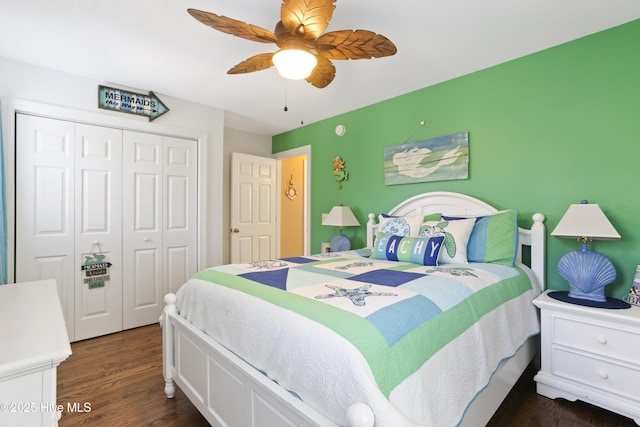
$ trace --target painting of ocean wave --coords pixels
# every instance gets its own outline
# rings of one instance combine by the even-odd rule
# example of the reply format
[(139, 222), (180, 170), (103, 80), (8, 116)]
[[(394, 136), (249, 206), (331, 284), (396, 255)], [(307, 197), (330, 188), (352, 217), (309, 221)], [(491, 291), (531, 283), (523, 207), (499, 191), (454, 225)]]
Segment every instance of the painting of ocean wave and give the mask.
[(469, 155), (468, 132), (461, 132), (455, 134), (388, 147), (384, 148), (384, 173), (386, 185), (392, 185), (436, 181), (467, 179)]

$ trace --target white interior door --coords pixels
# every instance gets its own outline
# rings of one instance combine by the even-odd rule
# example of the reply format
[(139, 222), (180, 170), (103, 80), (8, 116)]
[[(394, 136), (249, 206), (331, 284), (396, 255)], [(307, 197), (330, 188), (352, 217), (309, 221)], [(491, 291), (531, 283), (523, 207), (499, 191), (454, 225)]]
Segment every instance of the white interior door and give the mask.
[(164, 137), (164, 164), (163, 168), (164, 188), (163, 255), (163, 294), (176, 292), (183, 283), (196, 272), (198, 267), (197, 256), (197, 141), (170, 137)]
[(231, 263), (245, 263), (265, 259), (273, 259), (277, 257), (276, 248), (277, 235), (276, 231), (277, 187), (276, 175), (277, 163), (275, 159), (237, 153), (232, 153), (231, 204), (231, 213), (230, 222), (231, 228), (230, 253)]
[[(122, 130), (81, 124), (76, 124), (75, 133), (75, 213), (75, 341), (122, 330), (122, 141)], [(112, 266), (107, 269), (109, 279), (102, 282), (97, 286), (93, 283), (85, 283), (85, 274), (81, 269), (87, 258), (96, 255), (105, 256), (104, 261), (112, 262)]]
[(156, 322), (160, 314), (163, 293), (162, 276), (162, 261), (163, 183), (162, 136), (126, 131), (124, 134), (123, 177), (123, 244), (124, 248), (123, 269), (123, 325), (125, 329)]
[(16, 247), (16, 282), (25, 282), (55, 278), (70, 339), (74, 341), (74, 286), (75, 271), (74, 246), (74, 188), (75, 178), (74, 154), (75, 123), (18, 114), (16, 118)]
[(123, 269), (123, 328), (127, 329), (158, 322), (163, 306), (163, 298), (166, 293), (175, 292), (197, 270), (197, 141), (125, 131), (123, 164), (124, 176), (123, 244), (124, 250)]

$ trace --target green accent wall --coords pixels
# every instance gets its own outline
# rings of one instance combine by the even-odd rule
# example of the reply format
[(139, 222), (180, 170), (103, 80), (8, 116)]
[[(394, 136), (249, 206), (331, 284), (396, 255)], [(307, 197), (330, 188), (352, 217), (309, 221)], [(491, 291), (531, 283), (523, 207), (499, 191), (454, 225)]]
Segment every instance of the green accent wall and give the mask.
[[(453, 191), (472, 195), (501, 209), (518, 208), (520, 225), (530, 227), (532, 213), (541, 212), (546, 216), (547, 238), (547, 286), (554, 289), (568, 289), (568, 285), (556, 272), (557, 263), (562, 254), (580, 247), (577, 241), (554, 238), (549, 235), (571, 203), (578, 203), (583, 199), (598, 203), (623, 238), (619, 241), (594, 241), (589, 247), (610, 258), (618, 273), (617, 280), (606, 288), (607, 295), (621, 298), (628, 293), (636, 267), (640, 262), (640, 94), (640, 19), (627, 24), (473, 73), (274, 136), (272, 148), (274, 153), (311, 144), (311, 178), (312, 252), (319, 252), (321, 242), (328, 242), (338, 230), (321, 225), (321, 215), (340, 203), (350, 206), (363, 226), (344, 229), (354, 248), (366, 246), (366, 214), (384, 212), (410, 196), (429, 191)], [(401, 144), (422, 119), (447, 133), (469, 131), (469, 179), (390, 186), (384, 184), (383, 147)], [(342, 156), (349, 176), (340, 189), (333, 177), (332, 158)], [(409, 141), (428, 139), (440, 135), (426, 125), (419, 128)], [(346, 125), (346, 134), (339, 138), (333, 130), (338, 123)]]

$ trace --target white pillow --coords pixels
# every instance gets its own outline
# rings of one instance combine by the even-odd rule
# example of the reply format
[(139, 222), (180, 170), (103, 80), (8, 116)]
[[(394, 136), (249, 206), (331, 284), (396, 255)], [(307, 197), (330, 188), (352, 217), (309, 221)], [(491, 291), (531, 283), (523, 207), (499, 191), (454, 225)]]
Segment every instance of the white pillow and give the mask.
[(471, 233), (475, 223), (475, 219), (471, 218), (469, 219), (430, 221), (423, 223), (420, 229), (419, 237), (430, 237), (444, 235), (445, 237), (442, 250), (440, 251), (439, 262), (443, 264), (450, 263), (468, 263), (467, 256), (467, 247)]
[(379, 223), (378, 232), (383, 232), (386, 234), (402, 236), (406, 236), (417, 237), (419, 233), (424, 217), (423, 215), (393, 216), (383, 214), (379, 214)]

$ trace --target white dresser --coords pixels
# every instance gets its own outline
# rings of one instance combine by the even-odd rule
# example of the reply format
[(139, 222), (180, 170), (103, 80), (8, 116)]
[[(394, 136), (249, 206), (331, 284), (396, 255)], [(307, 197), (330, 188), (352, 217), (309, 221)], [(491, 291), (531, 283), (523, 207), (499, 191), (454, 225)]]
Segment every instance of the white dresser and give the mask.
[(628, 309), (612, 309), (592, 308), (559, 301), (548, 296), (548, 292), (538, 297), (533, 303), (541, 309), (541, 369), (534, 378), (537, 383), (537, 393), (550, 398), (565, 398), (572, 401), (578, 399), (604, 408), (631, 418), (640, 426), (640, 307), (634, 306)]
[(57, 426), (61, 408), (56, 400), (56, 367), (71, 354), (71, 350), (55, 280), (50, 280), (5, 285), (0, 285), (0, 426)]

